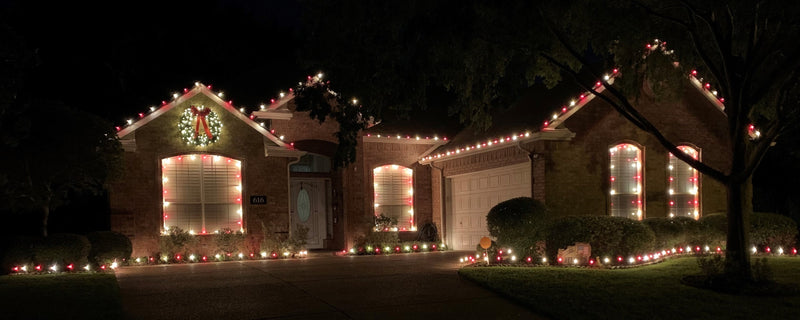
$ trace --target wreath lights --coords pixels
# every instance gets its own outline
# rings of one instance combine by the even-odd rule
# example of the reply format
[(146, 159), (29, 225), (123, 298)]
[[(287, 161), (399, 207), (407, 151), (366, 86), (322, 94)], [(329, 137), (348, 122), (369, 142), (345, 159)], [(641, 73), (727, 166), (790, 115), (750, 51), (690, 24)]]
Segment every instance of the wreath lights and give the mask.
[(183, 141), (188, 145), (200, 146), (202, 147), (218, 141), (223, 126), (218, 115), (209, 108), (202, 106), (198, 107), (194, 106), (190, 106), (189, 108), (185, 109), (181, 117), (178, 127)]

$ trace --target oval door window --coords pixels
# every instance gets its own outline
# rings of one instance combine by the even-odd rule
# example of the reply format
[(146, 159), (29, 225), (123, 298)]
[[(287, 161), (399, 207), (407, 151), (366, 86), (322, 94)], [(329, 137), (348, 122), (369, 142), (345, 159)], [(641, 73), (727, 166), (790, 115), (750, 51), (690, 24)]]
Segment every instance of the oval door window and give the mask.
[(297, 199), (297, 211), (298, 217), (301, 222), (305, 222), (309, 219), (310, 213), (310, 201), (308, 193), (305, 189), (301, 189), (298, 194)]

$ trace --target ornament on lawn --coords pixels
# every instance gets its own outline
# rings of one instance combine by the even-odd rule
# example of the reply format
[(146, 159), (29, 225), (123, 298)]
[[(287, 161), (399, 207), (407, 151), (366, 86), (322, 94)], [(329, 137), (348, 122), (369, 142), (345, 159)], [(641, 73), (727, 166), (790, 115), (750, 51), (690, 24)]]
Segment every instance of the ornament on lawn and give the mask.
[(189, 145), (202, 146), (206, 146), (217, 141), (221, 132), (222, 124), (217, 114), (210, 109), (203, 106), (198, 107), (191, 106), (184, 110), (178, 125), (182, 139)]

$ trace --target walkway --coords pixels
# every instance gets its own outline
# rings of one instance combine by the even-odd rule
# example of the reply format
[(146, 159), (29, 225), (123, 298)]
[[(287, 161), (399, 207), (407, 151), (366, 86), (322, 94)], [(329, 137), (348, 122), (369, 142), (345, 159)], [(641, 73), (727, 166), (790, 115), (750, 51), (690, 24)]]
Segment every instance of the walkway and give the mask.
[(459, 252), (444, 252), (375, 256), (359, 256), (337, 257), (327, 252), (314, 253), (304, 259), (270, 260), (214, 263), (125, 267), (117, 270), (117, 278), (120, 286), (125, 310), (131, 319), (258, 319), (269, 318), (292, 319), (533, 319), (538, 318), (527, 310), (467, 281), (459, 278), (457, 274)]

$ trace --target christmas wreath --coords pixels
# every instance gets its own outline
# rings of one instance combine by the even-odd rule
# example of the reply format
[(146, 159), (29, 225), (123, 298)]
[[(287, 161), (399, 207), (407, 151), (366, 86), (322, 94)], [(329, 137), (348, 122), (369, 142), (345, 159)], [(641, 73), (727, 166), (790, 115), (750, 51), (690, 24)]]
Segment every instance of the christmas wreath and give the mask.
[(206, 146), (217, 141), (221, 132), (222, 124), (217, 114), (210, 109), (203, 107), (190, 106), (189, 108), (185, 109), (181, 117), (178, 127), (183, 140), (187, 145)]

